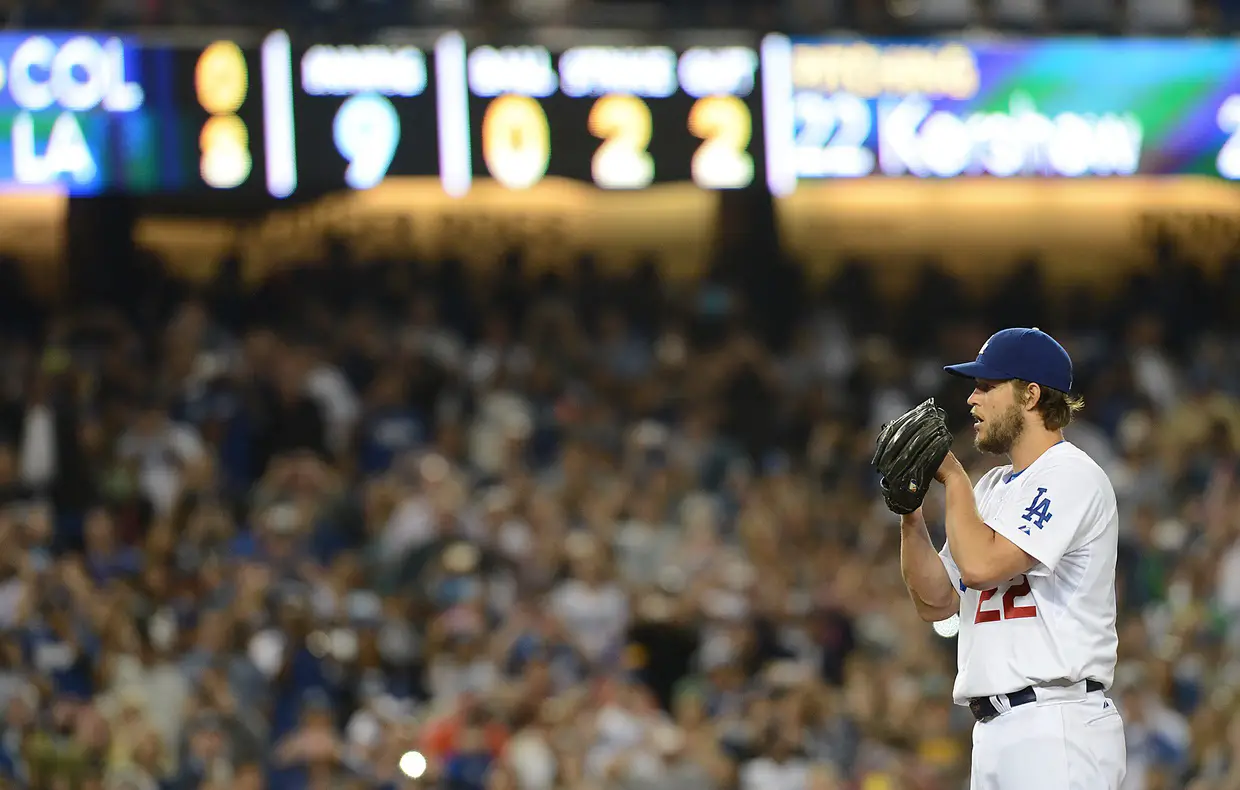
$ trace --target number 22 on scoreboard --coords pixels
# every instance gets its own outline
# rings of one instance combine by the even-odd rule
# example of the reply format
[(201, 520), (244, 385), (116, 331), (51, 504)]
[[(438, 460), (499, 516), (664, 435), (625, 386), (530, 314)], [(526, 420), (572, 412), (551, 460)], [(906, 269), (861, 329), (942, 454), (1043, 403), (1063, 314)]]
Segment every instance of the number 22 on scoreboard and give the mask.
[(850, 94), (842, 93), (826, 96), (810, 92), (800, 92), (794, 98), (794, 116), (796, 120), (795, 142), (798, 174), (804, 177), (859, 177), (868, 175), (875, 169), (876, 156), (865, 144), (873, 132), (873, 121), (869, 107), (864, 100)]
[(1031, 589), (1027, 576), (1021, 576), (1019, 582), (1010, 585), (1001, 597), (1001, 607), (992, 603), (992, 599), (998, 594), (1000, 588), (993, 588), (981, 591), (974, 622), (978, 624), (1036, 617), (1037, 613), (1036, 605), (1016, 606), (1016, 599), (1031, 594)]

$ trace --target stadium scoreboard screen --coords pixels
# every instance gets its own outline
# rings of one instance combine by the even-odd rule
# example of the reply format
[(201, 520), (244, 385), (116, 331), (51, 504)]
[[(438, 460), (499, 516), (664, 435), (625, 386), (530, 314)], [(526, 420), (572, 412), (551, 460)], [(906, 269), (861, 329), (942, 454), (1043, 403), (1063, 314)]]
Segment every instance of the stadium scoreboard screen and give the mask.
[(437, 178), (448, 195), (464, 195), (479, 178), (519, 191), (550, 178), (568, 178), (607, 190), (634, 190), (674, 181), (722, 191), (764, 185), (779, 196), (808, 181), (870, 177), (1119, 177), (1137, 174), (1206, 176), (1240, 180), (1240, 42), (1200, 40), (879, 41), (788, 38), (774, 33), (752, 46), (730, 42), (650, 45), (502, 46), (470, 41), (454, 31), (410, 43), (360, 45), (294, 38), (278, 30), (251, 41), (209, 40), (196, 47), (169, 46), (120, 35), (62, 32), (0, 33), (0, 189), (57, 188), (72, 194), (235, 192), (279, 198), (374, 186), (389, 176)]
[[(186, 136), (197, 141), (195, 172), (203, 185), (218, 190), (246, 188), (261, 190), (261, 180), (255, 179), (256, 157), (261, 175), (264, 138), (263, 95), (254, 95), (261, 82), (251, 77), (261, 72), (261, 63), (255, 52), (247, 52), (232, 41), (216, 41), (197, 52), (192, 65), (192, 100), (181, 99), (176, 106), (185, 108)], [(171, 57), (183, 59), (186, 53), (177, 53)]]
[(274, 33), (263, 44), (264, 73), (267, 102), (267, 186), (273, 197), (289, 197), (305, 182), (313, 189), (348, 187), (361, 190), (375, 186), (389, 175), (432, 176), (439, 174), (439, 151), (445, 146), (439, 135), (437, 96), (437, 61), (433, 52), (414, 46), (360, 46), (321, 44), (293, 47), (284, 33)]
[(763, 180), (759, 56), (753, 48), (735, 46), (694, 48), (581, 46), (554, 53), (541, 46), (495, 48), (486, 45), (469, 51), (467, 67), (470, 123), (471, 174), (490, 177), (510, 188), (528, 188), (549, 174), (587, 181), (606, 189), (639, 189), (657, 182), (688, 182), (710, 189), (741, 189)]
[(755, 49), (743, 47), (695, 47), (680, 52), (668, 47), (576, 47), (557, 53), (538, 46), (467, 48), (460, 34), (443, 34), (432, 47), (316, 44), (297, 48), (278, 32), (263, 43), (267, 128), (266, 164), (269, 192), (283, 198), (302, 188), (369, 188), (389, 176), (438, 176), (449, 194), (465, 194), (475, 178), (490, 178), (511, 189), (526, 189), (549, 176), (569, 177), (609, 189), (637, 189), (659, 182), (691, 181), (708, 189), (744, 188), (763, 178), (759, 58)]
[[(258, 106), (248, 95), (248, 74), (255, 64), (239, 50), (214, 49), (215, 57), (187, 49), (142, 46), (130, 37), (70, 33), (0, 34), (0, 183), (10, 190), (58, 187), (83, 196), (109, 191), (140, 192), (209, 190), (218, 186), (241, 186), (249, 174), (239, 172), (247, 135), (262, 132), (261, 115), (251, 116), (249, 126), (237, 115), (243, 105)], [(224, 177), (212, 170), (216, 160), (208, 152), (234, 150), (233, 172)]]
[(791, 44), (785, 97), (792, 130), (787, 174), (790, 181), (875, 176), (946, 178), (965, 176), (1103, 177), (1136, 175), (1206, 175), (1236, 180), (1240, 172), (1240, 44), (1233, 41), (1119, 40), (1052, 40), (980, 42), (833, 41), (801, 40)]

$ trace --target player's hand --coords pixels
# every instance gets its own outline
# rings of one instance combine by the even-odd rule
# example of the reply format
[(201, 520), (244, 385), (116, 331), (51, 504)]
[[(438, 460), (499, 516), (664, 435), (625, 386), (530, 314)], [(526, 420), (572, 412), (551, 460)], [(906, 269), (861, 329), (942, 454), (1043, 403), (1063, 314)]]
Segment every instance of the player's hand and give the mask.
[(908, 514), (922, 505), (936, 471), (950, 450), (953, 438), (946, 425), (944, 412), (929, 399), (923, 403), (884, 425), (876, 439), (876, 450), (872, 462), (881, 477), (879, 486), (886, 504), (892, 512), (901, 515)]
[(941, 464), (935, 474), (935, 479), (941, 483), (946, 483), (947, 478), (951, 475), (958, 472), (963, 474), (964, 470), (962, 465), (953, 453), (949, 451)]

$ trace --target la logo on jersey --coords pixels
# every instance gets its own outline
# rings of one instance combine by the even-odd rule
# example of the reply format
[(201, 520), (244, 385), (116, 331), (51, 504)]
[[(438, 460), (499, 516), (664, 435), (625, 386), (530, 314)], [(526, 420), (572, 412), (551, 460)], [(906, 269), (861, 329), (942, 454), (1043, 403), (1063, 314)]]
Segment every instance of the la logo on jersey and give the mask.
[(1032, 503), (1027, 507), (1022, 517), (1024, 521), (1030, 523), (1019, 526), (1020, 530), (1027, 535), (1031, 534), (1030, 524), (1036, 525), (1039, 530), (1043, 529), (1046, 523), (1052, 519), (1052, 515), (1050, 511), (1051, 500), (1045, 496), (1047, 488), (1038, 488)]

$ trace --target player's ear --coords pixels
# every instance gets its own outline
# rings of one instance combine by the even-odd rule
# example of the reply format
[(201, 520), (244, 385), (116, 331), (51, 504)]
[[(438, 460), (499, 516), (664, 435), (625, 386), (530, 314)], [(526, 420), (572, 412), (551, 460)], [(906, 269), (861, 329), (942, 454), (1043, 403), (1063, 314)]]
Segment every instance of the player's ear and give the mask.
[(1037, 408), (1041, 395), (1041, 390), (1040, 385), (1032, 382), (1022, 382), (1022, 388), (1018, 393), (1018, 400), (1026, 411), (1031, 411)]

